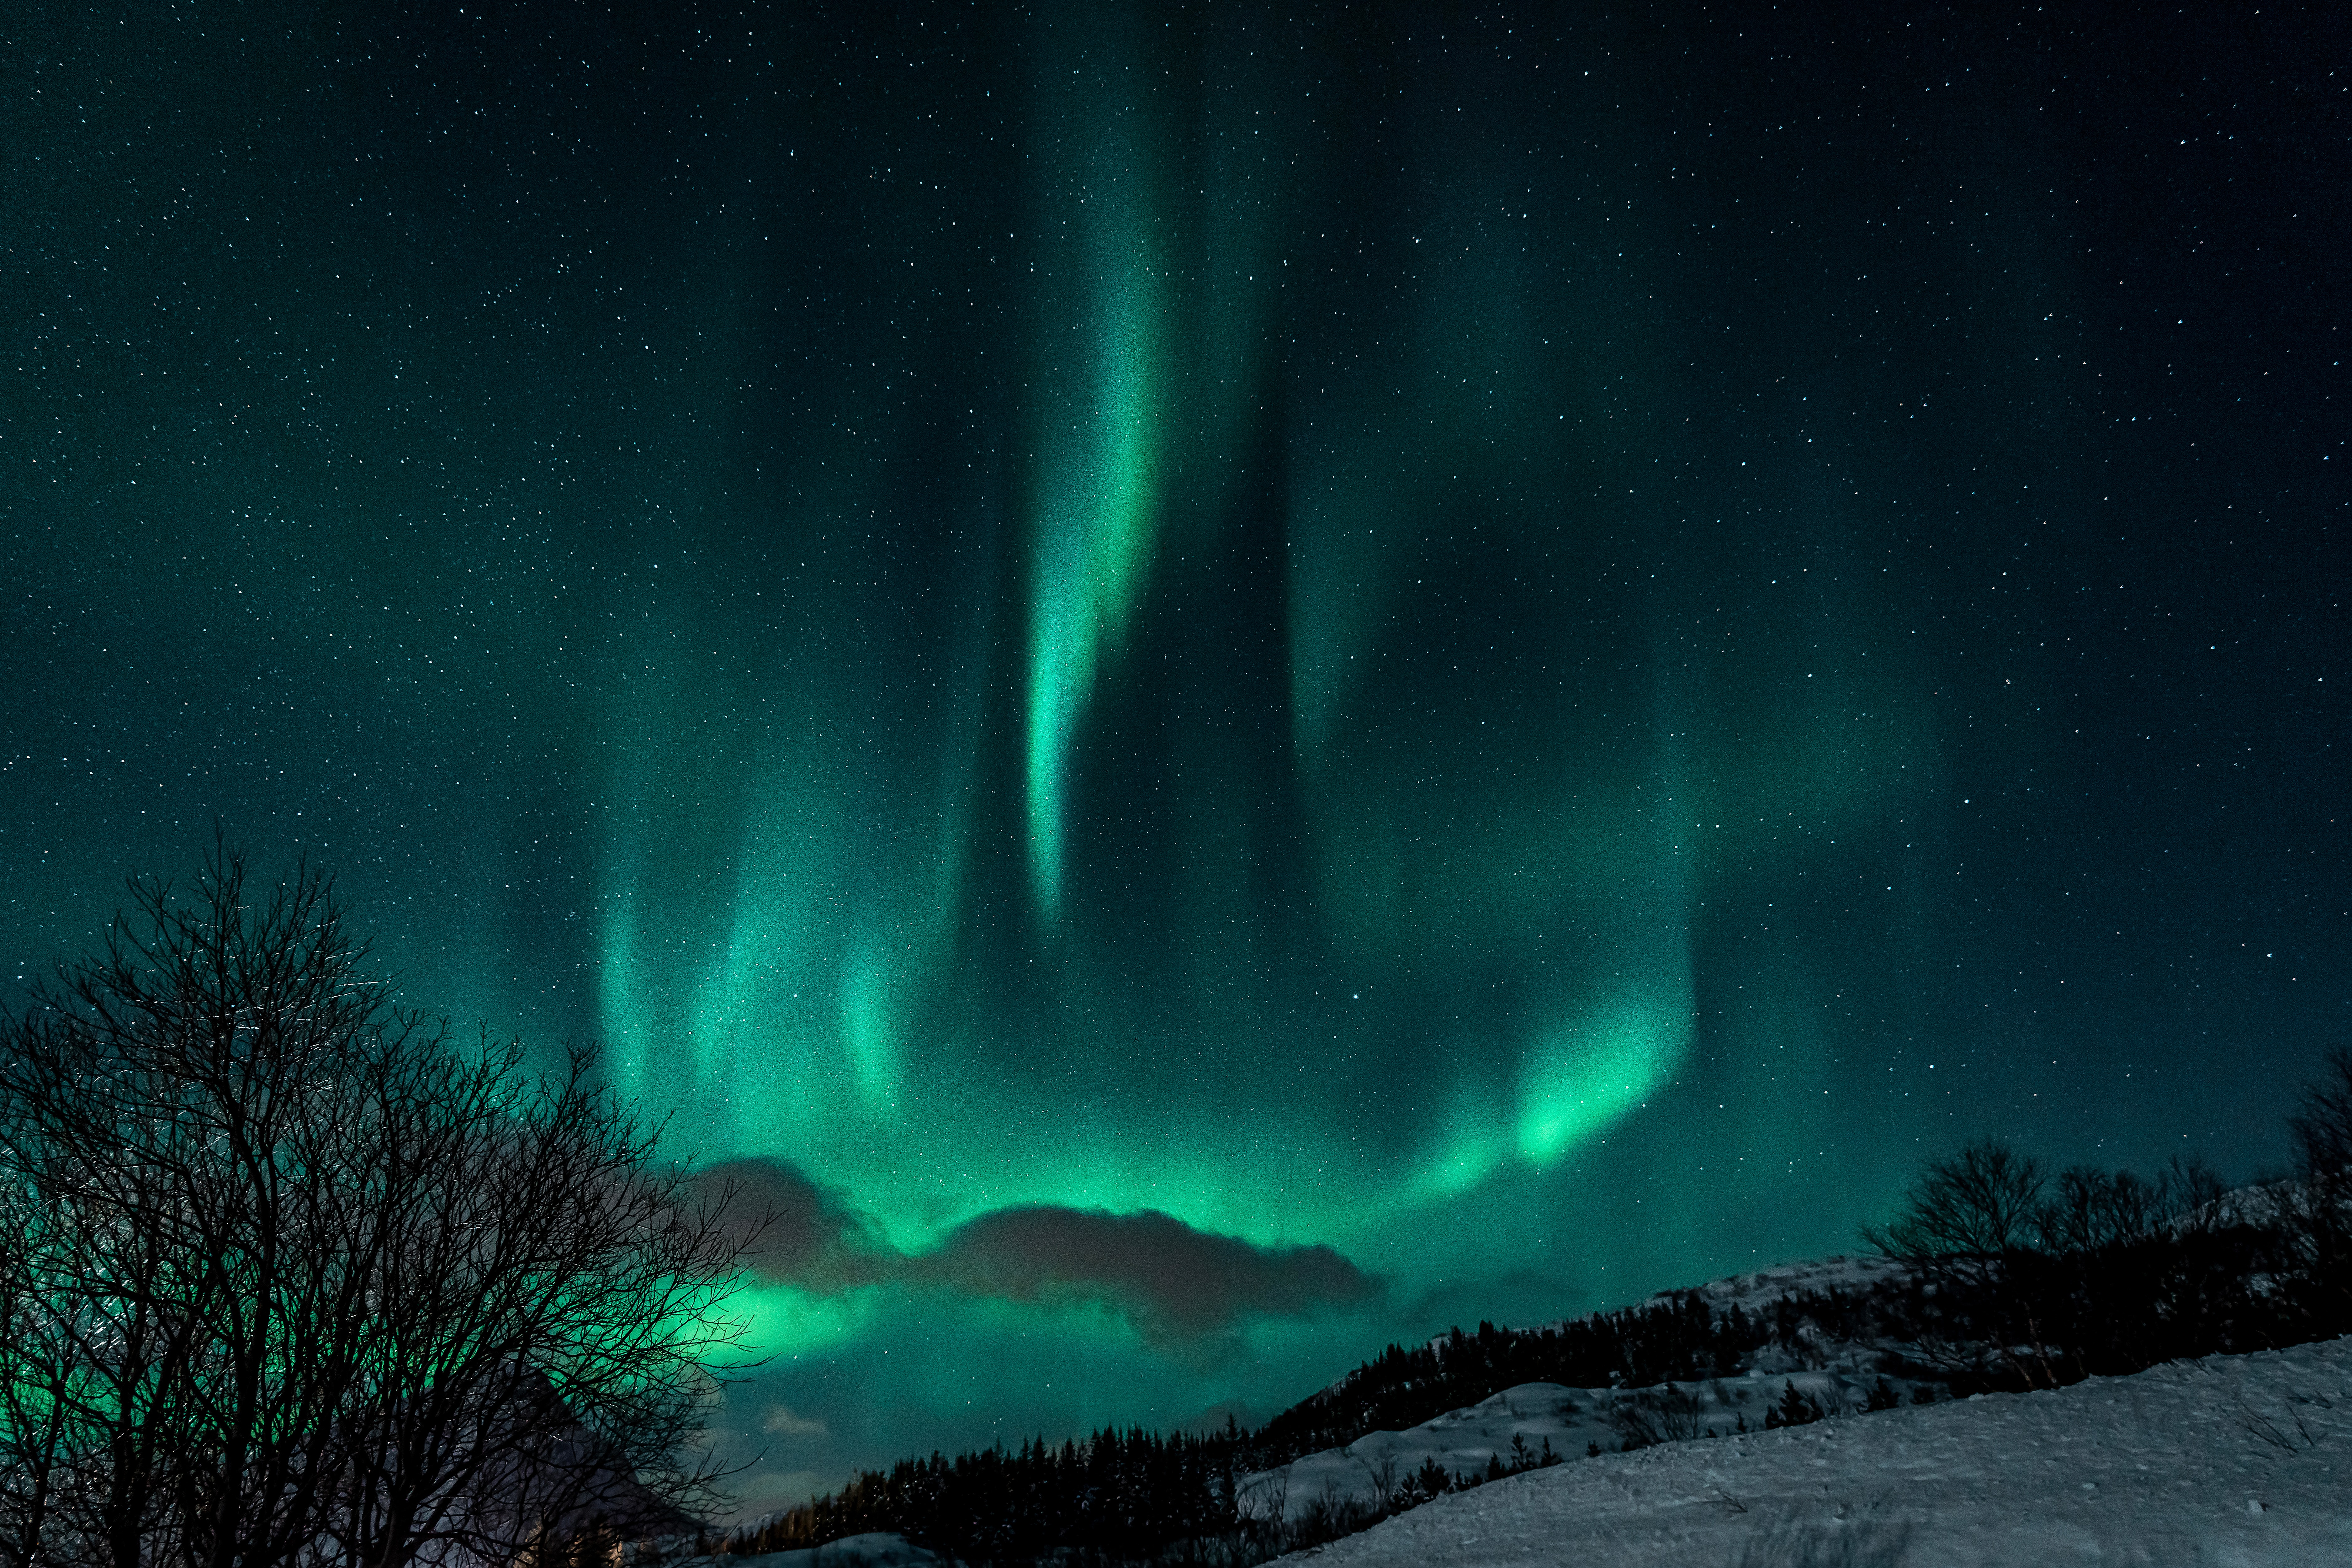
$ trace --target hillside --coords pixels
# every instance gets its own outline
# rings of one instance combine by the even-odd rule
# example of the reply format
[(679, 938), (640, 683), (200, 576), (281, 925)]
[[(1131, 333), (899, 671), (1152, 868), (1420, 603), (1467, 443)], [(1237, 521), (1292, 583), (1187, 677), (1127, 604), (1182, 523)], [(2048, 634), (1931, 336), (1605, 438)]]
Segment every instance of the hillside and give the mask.
[[(1998, 1394), (1833, 1418), (1798, 1427), (1682, 1441), (1579, 1459), (1439, 1497), (1362, 1531), (1284, 1560), (1333, 1568), (1551, 1568), (1560, 1563), (1606, 1563), (1612, 1568), (2004, 1568), (2060, 1562), (2221, 1563), (2253, 1568), (2352, 1563), (2352, 1338), (2274, 1352), (2207, 1358), (2027, 1394)], [(892, 1535), (866, 1534), (814, 1549), (735, 1559), (736, 1568), (924, 1568), (942, 1560)], [(1520, 1436), (1549, 1431), (1538, 1394), (1518, 1389), (1429, 1426), (1478, 1431), (1484, 1443), (1497, 1419), (1516, 1420)]]
[(1799, 1369), (1902, 1370), (1901, 1343), (1928, 1328), (1966, 1338), (1979, 1331), (1951, 1299), (1936, 1301), (1914, 1274), (1883, 1258), (1832, 1257), (1720, 1279), (1700, 1287), (1664, 1292), (1624, 1309), (1517, 1330), (1481, 1323), (1474, 1333), (1458, 1330), (1414, 1347), (1394, 1346), (1276, 1416), (1250, 1436), (1242, 1452), (1248, 1469), (1274, 1469), (1379, 1433), (1417, 1428), (1518, 1385), (1541, 1383), (1573, 1388), (1617, 1390)]
[[(1255, 1451), (1278, 1460), (1242, 1479), (1244, 1506), (1257, 1514), (1292, 1519), (1394, 1495), (1399, 1482), (1436, 1466), (1432, 1480), (1528, 1468), (1547, 1455), (1566, 1461), (1687, 1436), (1761, 1430), (1791, 1389), (1808, 1404), (1800, 1419), (1947, 1396), (1952, 1376), (1934, 1377), (1884, 1331), (1910, 1317), (1911, 1277), (1883, 1258), (1842, 1256), (1783, 1266), (1658, 1295), (1623, 1310), (1513, 1331), (1482, 1324), (1477, 1333), (1443, 1336), (1414, 1351), (1393, 1349), (1286, 1412), (1257, 1435)], [(1346, 1439), (1289, 1458), (1282, 1439), (1320, 1430)], [(1593, 1379), (1575, 1385), (1549, 1378), (1514, 1379), (1538, 1368)]]

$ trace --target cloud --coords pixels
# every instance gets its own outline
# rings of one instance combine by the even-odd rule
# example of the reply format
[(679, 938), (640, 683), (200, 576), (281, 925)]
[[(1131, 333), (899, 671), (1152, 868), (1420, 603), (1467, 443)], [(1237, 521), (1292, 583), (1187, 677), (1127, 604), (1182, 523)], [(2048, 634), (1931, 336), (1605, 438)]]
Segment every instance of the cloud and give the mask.
[(815, 1182), (786, 1161), (752, 1157), (718, 1163), (697, 1173), (697, 1186), (712, 1199), (732, 1189), (728, 1213), (746, 1232), (762, 1214), (772, 1217), (751, 1243), (751, 1264), (756, 1276), (824, 1295), (883, 1282), (902, 1267), (905, 1258), (886, 1241), (873, 1218), (850, 1205), (845, 1193)]
[(1306, 1317), (1325, 1310), (1367, 1305), (1383, 1294), (1381, 1282), (1325, 1245), (1262, 1247), (1235, 1237), (1200, 1230), (1157, 1210), (1125, 1214), (1050, 1205), (1029, 1205), (989, 1211), (956, 1228), (939, 1249), (911, 1261), (917, 1273), (968, 1294), (1051, 1304), (1093, 1302), (1120, 1310), (1150, 1339), (1195, 1340), (1233, 1331), (1249, 1317)]
[(707, 1194), (734, 1189), (730, 1215), (775, 1216), (756, 1240), (751, 1268), (762, 1279), (822, 1295), (892, 1283), (978, 1298), (1053, 1306), (1097, 1305), (1119, 1313), (1154, 1343), (1195, 1342), (1232, 1333), (1251, 1319), (1303, 1317), (1370, 1305), (1384, 1297), (1385, 1285), (1327, 1245), (1261, 1247), (1237, 1237), (1201, 1230), (1158, 1210), (1119, 1213), (1048, 1205), (1018, 1205), (984, 1212), (957, 1227), (932, 1251), (911, 1255), (891, 1247), (872, 1217), (856, 1208), (845, 1193), (818, 1183), (784, 1160), (744, 1158), (714, 1164), (698, 1174)]
[(797, 1437), (827, 1436), (830, 1429), (824, 1421), (799, 1415), (781, 1403), (770, 1405), (763, 1415), (760, 1429), (771, 1435)]

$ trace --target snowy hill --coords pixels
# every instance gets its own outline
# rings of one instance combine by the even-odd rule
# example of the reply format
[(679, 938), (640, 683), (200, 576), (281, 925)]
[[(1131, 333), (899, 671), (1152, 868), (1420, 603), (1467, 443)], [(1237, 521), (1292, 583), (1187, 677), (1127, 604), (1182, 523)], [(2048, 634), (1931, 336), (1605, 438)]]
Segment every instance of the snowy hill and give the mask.
[(743, 1557), (687, 1559), (674, 1564), (672, 1568), (936, 1568), (940, 1561), (934, 1553), (910, 1544), (898, 1535), (887, 1533), (865, 1533), (834, 1541), (818, 1547)]
[[(1943, 1388), (1901, 1376), (1882, 1376), (1884, 1344), (1822, 1342), (1801, 1359), (1774, 1345), (1748, 1357), (1741, 1375), (1676, 1382), (1646, 1388), (1580, 1388), (1545, 1382), (1521, 1384), (1403, 1431), (1381, 1431), (1243, 1479), (1242, 1496), (1255, 1513), (1297, 1519), (1311, 1508), (1351, 1501), (1368, 1505), (1432, 1462), (1450, 1475), (1483, 1473), (1493, 1459), (1517, 1469), (1546, 1450), (1564, 1460), (1583, 1460), (1592, 1450), (1618, 1454), (1632, 1435), (1640, 1442), (1764, 1430), (1767, 1411), (1792, 1386), (1823, 1412), (1837, 1415), (1864, 1411), (1874, 1388), (1906, 1404), (1923, 1392), (1932, 1398)], [(1734, 1305), (1754, 1313), (1787, 1297), (1835, 1289), (1858, 1293), (1900, 1276), (1903, 1266), (1881, 1258), (1840, 1256), (1782, 1266), (1652, 1298), (1651, 1304), (1699, 1297), (1718, 1312)]]
[(2001, 1568), (2061, 1562), (2208, 1563), (2266, 1565), (2352, 1564), (2352, 1339), (2271, 1352), (2168, 1364), (2129, 1377), (2095, 1379), (2063, 1389), (1900, 1408), (1765, 1433), (1672, 1443), (1545, 1468), (1441, 1498), (1311, 1553), (1321, 1568), (1496, 1568), (1588, 1561), (1622, 1568), (1744, 1568), (1814, 1563), (1913, 1568)]
[(1756, 1271), (1727, 1277), (1696, 1288), (1658, 1293), (1650, 1300), (1656, 1303), (1696, 1294), (1706, 1298), (1718, 1310), (1736, 1303), (1752, 1311), (1782, 1298), (1803, 1293), (1834, 1290), (1863, 1291), (1906, 1276), (1909, 1266), (1894, 1258), (1873, 1254), (1838, 1255), (1777, 1266)]
[[(1664, 1441), (1763, 1431), (1766, 1414), (1790, 1386), (1834, 1415), (1863, 1410), (1869, 1383), (1862, 1368), (1848, 1364), (1827, 1369), (1678, 1383), (1642, 1390), (1580, 1389), (1547, 1383), (1523, 1384), (1404, 1432), (1375, 1432), (1342, 1448), (1328, 1450), (1243, 1479), (1244, 1505), (1263, 1518), (1279, 1512), (1295, 1520), (1318, 1503), (1371, 1502), (1431, 1461), (1450, 1474), (1479, 1474), (1495, 1459), (1515, 1468), (1547, 1450), (1565, 1461), (1582, 1461), (1595, 1448), (1607, 1455), (1622, 1450), (1633, 1423), (1646, 1422), (1656, 1437)], [(1911, 1384), (1893, 1384), (1901, 1397)]]
[[(1713, 1565), (2007, 1564), (2062, 1561), (2352, 1563), (2352, 1338), (2252, 1355), (2217, 1355), (2025, 1394), (1990, 1392), (2083, 1372), (2080, 1353), (1984, 1337), (2006, 1321), (1955, 1278), (1926, 1277), (1880, 1258), (1832, 1258), (1732, 1277), (1583, 1320), (1520, 1331), (1492, 1326), (1384, 1352), (1254, 1433), (1169, 1439), (1104, 1432), (1086, 1443), (908, 1463), (730, 1543), (737, 1568), (945, 1561), (1252, 1562), (1309, 1542), (1338, 1563), (1492, 1565), (1569, 1562)], [(2242, 1237), (2194, 1256), (2207, 1268), (2235, 1267)], [(2100, 1310), (2136, 1322), (2128, 1289), (2101, 1299)], [(2127, 1358), (2141, 1342), (2117, 1337), (2106, 1364), (2147, 1365)], [(2130, 1288), (2138, 1254), (2101, 1263)], [(2096, 1335), (2105, 1321), (2077, 1312), (2073, 1331)]]

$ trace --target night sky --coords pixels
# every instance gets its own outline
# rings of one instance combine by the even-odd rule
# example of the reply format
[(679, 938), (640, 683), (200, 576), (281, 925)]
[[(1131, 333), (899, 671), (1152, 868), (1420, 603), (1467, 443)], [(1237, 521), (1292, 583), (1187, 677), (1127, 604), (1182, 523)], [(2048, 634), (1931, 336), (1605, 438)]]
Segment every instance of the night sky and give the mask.
[(2352, 267), (2352, 26), (2340, 7), (1577, 10), (1080, 4), (1035, 7), (150, 4), (14, 6), (0, 28), (0, 951), (11, 993), (93, 941), (131, 872), (188, 872), (219, 828), (267, 868), (311, 854), (416, 1005), (553, 1050), (593, 1036), (668, 1139), (785, 1206), (751, 1298), (767, 1364), (725, 1412), (754, 1509), (909, 1451), (1273, 1413), (1381, 1347), (1458, 1321), (1534, 1322), (1854, 1242), (1926, 1159), (1990, 1131), (2061, 1162), (2207, 1157), (2234, 1180), (2279, 1165), (2294, 1089), (2352, 1029), (2347, 296)]

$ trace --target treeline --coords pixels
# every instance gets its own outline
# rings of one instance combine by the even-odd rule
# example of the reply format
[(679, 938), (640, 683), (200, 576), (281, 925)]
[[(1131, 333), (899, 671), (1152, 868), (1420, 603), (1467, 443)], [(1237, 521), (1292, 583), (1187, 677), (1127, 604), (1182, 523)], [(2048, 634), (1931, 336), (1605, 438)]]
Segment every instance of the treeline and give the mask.
[(1162, 1436), (1138, 1428), (1102, 1431), (1056, 1447), (1036, 1438), (1020, 1447), (900, 1461), (887, 1471), (864, 1471), (838, 1492), (765, 1519), (726, 1538), (720, 1549), (738, 1555), (793, 1550), (868, 1531), (893, 1531), (954, 1561), (976, 1563), (1029, 1563), (1051, 1556), (1076, 1563), (1179, 1561), (1255, 1561), (1235, 1491), (1243, 1435), (1230, 1424), (1222, 1434)]
[(2278, 1348), (2352, 1331), (2352, 1051), (2336, 1051), (2288, 1123), (2295, 1164), (2289, 1179), (2231, 1193), (2207, 1169), (2179, 1163), (2155, 1179), (2077, 1165), (2056, 1173), (1999, 1141), (1981, 1141), (1928, 1167), (1891, 1224), (1864, 1235), (1888, 1255), (1910, 1262), (1920, 1299), (1906, 1334), (1929, 1362), (1998, 1383), (2037, 1387), (2136, 1372), (2167, 1360)]
[(1794, 1291), (1751, 1313), (1737, 1305), (1719, 1313), (1696, 1291), (1553, 1327), (1518, 1331), (1482, 1321), (1475, 1333), (1457, 1329), (1423, 1346), (1389, 1346), (1380, 1356), (1267, 1422), (1245, 1445), (1248, 1468), (1266, 1469), (1380, 1430), (1403, 1430), (1517, 1384), (1546, 1381), (1575, 1387), (1638, 1386), (1731, 1374), (1755, 1352), (1769, 1344), (1794, 1346), (1807, 1334), (1864, 1339), (1888, 1323), (1887, 1306), (1856, 1291)]
[(866, 1532), (894, 1532), (957, 1563), (1003, 1565), (1052, 1563), (1066, 1568), (1181, 1563), (1240, 1568), (1350, 1534), (1433, 1497), (1562, 1462), (1547, 1443), (1536, 1449), (1516, 1440), (1510, 1454), (1456, 1473), (1431, 1461), (1395, 1479), (1388, 1494), (1376, 1500), (1323, 1495), (1290, 1510), (1279, 1485), (1255, 1498), (1243, 1495), (1242, 1478), (1252, 1473), (1250, 1436), (1230, 1422), (1223, 1432), (1162, 1436), (1137, 1428), (1101, 1431), (1057, 1448), (1035, 1439), (1021, 1447), (900, 1461), (887, 1471), (865, 1471), (837, 1492), (768, 1517), (697, 1549), (746, 1556), (802, 1549)]

